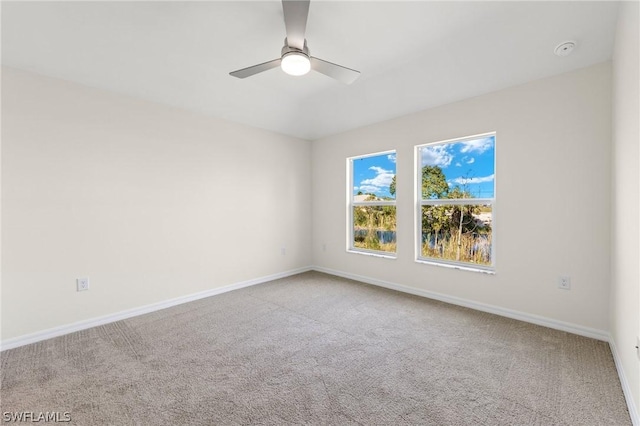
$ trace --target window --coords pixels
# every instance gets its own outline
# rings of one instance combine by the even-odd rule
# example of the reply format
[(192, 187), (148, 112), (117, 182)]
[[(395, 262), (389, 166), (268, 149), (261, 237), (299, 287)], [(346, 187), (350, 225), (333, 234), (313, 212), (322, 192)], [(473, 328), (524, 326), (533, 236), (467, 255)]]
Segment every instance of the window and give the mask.
[(494, 253), (495, 157), (495, 133), (482, 135), (424, 145), (416, 147), (417, 173), (417, 260), (440, 264), (467, 267), (484, 270), (493, 270), (495, 258)]
[(348, 185), (348, 251), (378, 254), (393, 257), (396, 251), (396, 172), (395, 151), (379, 153), (347, 159), (347, 164), (349, 181)]

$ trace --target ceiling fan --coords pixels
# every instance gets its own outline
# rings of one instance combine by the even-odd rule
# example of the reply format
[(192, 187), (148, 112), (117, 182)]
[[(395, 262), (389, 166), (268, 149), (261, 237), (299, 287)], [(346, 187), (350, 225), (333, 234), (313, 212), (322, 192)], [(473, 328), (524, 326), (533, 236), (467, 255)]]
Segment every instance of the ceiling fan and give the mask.
[(231, 72), (230, 75), (242, 79), (280, 66), (285, 73), (296, 76), (303, 75), (313, 70), (333, 78), (346, 84), (350, 84), (359, 77), (361, 72), (310, 56), (305, 37), (305, 33), (309, 9), (310, 0), (298, 1), (282, 0), (286, 32), (286, 36), (280, 58), (270, 61)]

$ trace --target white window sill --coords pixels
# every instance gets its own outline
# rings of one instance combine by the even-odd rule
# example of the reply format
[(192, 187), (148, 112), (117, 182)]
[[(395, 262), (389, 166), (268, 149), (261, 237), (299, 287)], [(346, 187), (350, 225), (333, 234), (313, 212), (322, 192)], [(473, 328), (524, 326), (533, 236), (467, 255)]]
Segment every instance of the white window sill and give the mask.
[(482, 273), (490, 275), (494, 275), (496, 274), (495, 270), (491, 269), (477, 268), (477, 267), (446, 263), (440, 262), (424, 259), (415, 259), (416, 263), (418, 263), (446, 268), (462, 270), (471, 272)]
[(347, 249), (347, 252), (350, 253), (368, 256), (375, 257), (390, 259), (396, 259), (396, 255), (394, 254), (383, 252), (367, 251), (363, 250), (351, 249)]

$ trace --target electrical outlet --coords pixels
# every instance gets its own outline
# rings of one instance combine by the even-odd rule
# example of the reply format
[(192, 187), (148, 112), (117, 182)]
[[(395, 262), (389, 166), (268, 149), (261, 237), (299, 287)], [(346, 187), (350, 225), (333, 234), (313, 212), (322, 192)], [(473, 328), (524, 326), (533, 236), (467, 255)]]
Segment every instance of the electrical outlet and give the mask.
[(77, 291), (84, 291), (89, 290), (89, 278), (87, 277), (85, 278), (77, 278), (76, 283), (77, 281)]
[(286, 255), (286, 249), (285, 247), (281, 247), (281, 255), (284, 256)]
[(326, 243), (323, 243), (322, 246), (322, 251), (325, 252), (326, 252)]
[(566, 290), (570, 290), (571, 288), (571, 278), (567, 276), (560, 276), (558, 279), (558, 288), (561, 289)]

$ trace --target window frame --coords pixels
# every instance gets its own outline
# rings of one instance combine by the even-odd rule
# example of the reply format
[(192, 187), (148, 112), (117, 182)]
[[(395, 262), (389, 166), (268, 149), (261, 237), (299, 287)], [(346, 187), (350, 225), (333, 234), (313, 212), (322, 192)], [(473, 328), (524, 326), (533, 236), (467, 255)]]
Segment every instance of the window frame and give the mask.
[[(497, 172), (496, 168), (497, 162), (497, 131), (420, 144), (414, 147), (414, 204), (415, 208), (414, 217), (415, 233), (415, 262), (425, 264), (491, 274), (495, 274), (496, 268), (496, 237), (495, 232), (496, 214)], [(446, 145), (490, 136), (494, 138), (493, 154), (494, 174), (494, 192), (492, 198), (442, 199), (422, 199), (422, 163), (421, 148), (428, 146)], [(424, 205), (428, 206), (437, 205), (490, 205), (492, 209), (491, 228), (491, 265), (483, 265), (465, 262), (422, 256), (422, 209)]]
[[(397, 242), (396, 245), (396, 252), (390, 252), (379, 250), (372, 250), (355, 247), (355, 233), (353, 212), (355, 207), (362, 206), (392, 206), (396, 207), (396, 225), (397, 223), (397, 190), (396, 197), (393, 201), (354, 201), (354, 174), (353, 161), (359, 159), (387, 155), (391, 154), (398, 155), (395, 149), (368, 154), (348, 157), (346, 160), (347, 179), (347, 191), (346, 196), (347, 216), (346, 231), (347, 229), (346, 242), (346, 251), (350, 253), (360, 254), (391, 259), (397, 259)], [(397, 228), (396, 230), (396, 242), (397, 240)], [(396, 167), (396, 177), (397, 175), (397, 165)]]

